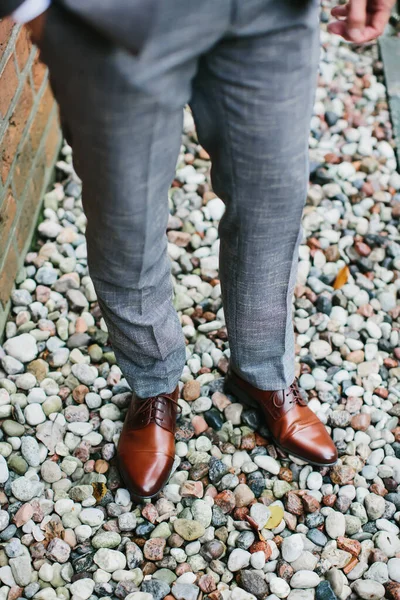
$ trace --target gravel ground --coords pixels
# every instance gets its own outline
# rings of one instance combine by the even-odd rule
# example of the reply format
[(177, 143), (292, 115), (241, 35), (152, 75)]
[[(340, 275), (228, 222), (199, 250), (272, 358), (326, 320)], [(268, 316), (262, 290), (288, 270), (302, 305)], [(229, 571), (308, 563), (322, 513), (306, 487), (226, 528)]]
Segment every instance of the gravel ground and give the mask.
[(170, 191), (169, 247), (175, 283), (175, 300), (187, 341), (187, 363), (182, 378), (182, 414), (178, 423), (175, 471), (159, 499), (139, 506), (132, 504), (114, 465), (115, 448), (129, 398), (129, 388), (115, 360), (87, 270), (80, 182), (72, 170), (70, 149), (65, 146), (58, 167), (58, 182), (45, 198), (44, 219), (38, 227), (38, 241), (17, 278), (4, 345), (0, 349), (0, 599), (77, 600), (112, 598), (133, 600), (172, 599), (250, 600), (256, 599), (325, 600), (400, 598), (400, 358), (398, 293), (400, 280), (400, 177), (396, 172), (388, 110), (376, 48), (358, 51), (323, 32), (320, 78), (310, 140), (312, 181), (304, 214), (305, 241), (301, 247), (294, 311), (300, 384), (309, 395), (309, 404), (332, 434), (341, 456), (335, 468), (318, 470), (285, 456), (269, 442), (266, 427), (259, 427), (258, 415), (221, 392), (229, 357), (218, 279), (218, 224), (224, 204), (210, 192), (208, 155), (197, 144), (190, 114), (185, 113), (185, 131), (176, 179)]

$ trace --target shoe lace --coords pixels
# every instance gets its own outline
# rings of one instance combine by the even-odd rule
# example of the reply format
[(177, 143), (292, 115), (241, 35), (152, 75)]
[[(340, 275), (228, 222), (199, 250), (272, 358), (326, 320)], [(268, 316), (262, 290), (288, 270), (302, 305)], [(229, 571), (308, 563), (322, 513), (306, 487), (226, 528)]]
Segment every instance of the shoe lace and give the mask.
[(285, 392), (286, 399), (287, 397), (288, 399), (290, 404), (298, 404), (302, 406), (303, 406), (307, 405), (298, 387), (296, 382), (293, 382)]
[(160, 395), (149, 397), (145, 399), (138, 403), (136, 409), (134, 413), (137, 416), (141, 414), (145, 414), (149, 413), (148, 416), (150, 421), (154, 421), (156, 414), (156, 409), (163, 413), (165, 412), (165, 408), (166, 404), (163, 400), (169, 402), (175, 406), (179, 414), (183, 411), (176, 400), (168, 394), (160, 394)]

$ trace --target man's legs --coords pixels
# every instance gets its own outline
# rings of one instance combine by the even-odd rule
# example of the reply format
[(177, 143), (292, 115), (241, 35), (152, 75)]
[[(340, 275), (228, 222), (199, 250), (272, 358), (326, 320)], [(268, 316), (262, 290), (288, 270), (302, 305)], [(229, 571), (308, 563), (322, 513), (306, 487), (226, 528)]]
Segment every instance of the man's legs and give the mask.
[[(185, 347), (180, 322), (172, 303), (172, 289), (169, 258), (167, 254), (168, 189), (174, 176), (181, 139), (183, 107), (189, 98), (192, 78), (196, 72), (198, 56), (213, 45), (225, 30), (230, 14), (230, 0), (206, 0), (198, 7), (183, 0), (175, 0), (172, 6), (161, 1), (154, 23), (152, 34), (139, 58), (112, 44), (56, 4), (51, 7), (42, 46), (44, 59), (49, 64), (52, 82), (73, 151), (76, 170), (83, 182), (83, 203), (88, 222), (86, 231), (89, 269), (118, 362), (134, 392), (142, 398), (172, 392), (178, 383), (185, 361)], [(202, 36), (195, 36), (199, 27), (203, 29)]]
[[(138, 396), (145, 397), (173, 391), (178, 383), (185, 361), (184, 339), (178, 317), (172, 305), (172, 288), (166, 234), (168, 215), (167, 192), (174, 175), (181, 140), (182, 106), (167, 107), (134, 86), (123, 70), (129, 68), (135, 74), (137, 60), (124, 53), (119, 60), (118, 53), (105, 39), (98, 37), (82, 24), (57, 8), (52, 8), (52, 15), (44, 45), (44, 57), (50, 65), (52, 80), (69, 140), (73, 147), (75, 169), (83, 181), (83, 203), (88, 222), (86, 231), (89, 269), (117, 359), (130, 385)], [(70, 57), (65, 50), (72, 42), (75, 46)]]
[(226, 204), (226, 211), (220, 223), (220, 273), (225, 314), (231, 351), (231, 370), (225, 381), (225, 389), (237, 396), (240, 401), (254, 404), (262, 409), (272, 436), (278, 446), (289, 453), (319, 466), (333, 465), (337, 459), (337, 451), (324, 426), (305, 404), (294, 381), (294, 340), (291, 315), (292, 295), (295, 282), (301, 217), (308, 178), (308, 137), (319, 53), (318, 34), (318, 3), (314, 0), (275, 2), (271, 0), (249, 0), (239, 3), (232, 32), (203, 61), (194, 85), (192, 104), (200, 141), (211, 155), (213, 188)]
[(254, 386), (264, 390), (284, 389), (294, 380), (294, 345), (291, 309), (293, 287), (295, 283), (301, 214), (304, 205), (308, 175), (308, 136), (316, 79), (319, 50), (318, 3), (313, 0), (301, 2), (281, 2), (250, 0), (238, 3), (238, 10), (231, 37), (225, 39), (210, 53), (204, 57), (194, 84), (192, 105), (200, 141), (210, 154), (212, 161), (212, 178), (214, 190), (226, 203), (226, 211), (220, 225), (220, 275), (233, 370)]

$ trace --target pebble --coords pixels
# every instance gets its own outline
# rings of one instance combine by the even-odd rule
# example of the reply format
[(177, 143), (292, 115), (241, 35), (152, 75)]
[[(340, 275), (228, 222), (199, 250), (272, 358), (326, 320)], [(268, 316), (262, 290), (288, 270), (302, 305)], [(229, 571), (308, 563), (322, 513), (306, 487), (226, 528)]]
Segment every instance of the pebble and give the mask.
[(307, 489), (312, 490), (318, 490), (322, 487), (323, 479), (320, 473), (316, 472), (311, 472), (307, 478), (306, 486), (307, 484)]
[(3, 344), (3, 349), (8, 355), (22, 363), (26, 363), (34, 360), (38, 353), (37, 345), (34, 337), (27, 333), (25, 333), (18, 336), (10, 338)]
[(32, 426), (35, 426), (46, 421), (46, 416), (43, 410), (41, 405), (36, 403), (32, 403), (27, 406), (24, 411), (24, 416), (28, 424)]
[(400, 558), (390, 558), (387, 565), (388, 573), (389, 578), (393, 581), (400, 583)]
[(307, 570), (298, 570), (293, 576), (290, 581), (290, 586), (295, 589), (304, 589), (313, 588), (317, 587), (320, 582), (320, 578), (317, 573)]
[(120, 569), (124, 569), (126, 565), (126, 558), (124, 554), (119, 551), (106, 548), (101, 548), (96, 551), (93, 557), (95, 564), (101, 569), (109, 573), (113, 573)]
[(58, 563), (65, 563), (69, 560), (71, 549), (69, 545), (63, 540), (59, 538), (52, 539), (47, 548), (47, 554), (50, 559)]
[(283, 599), (288, 597), (290, 592), (290, 587), (288, 583), (283, 579), (278, 577), (274, 577), (271, 581), (269, 585), (270, 591), (273, 595), (274, 593), (276, 597)]
[(24, 587), (30, 583), (32, 574), (32, 570), (31, 561), (29, 555), (25, 554), (24, 555), (14, 558), (9, 559), (9, 565), (11, 568), (12, 575), (17, 585)]
[(261, 468), (269, 473), (277, 476), (280, 470), (280, 466), (277, 460), (270, 456), (262, 455), (257, 455), (254, 459), (255, 464), (257, 464)]
[(21, 453), (24, 458), (30, 467), (38, 467), (40, 464), (40, 453), (39, 445), (37, 441), (34, 437), (30, 436), (23, 436), (21, 439)]
[(7, 482), (9, 478), (9, 471), (7, 463), (4, 457), (0, 455), (0, 484), (3, 484)]
[(256, 503), (251, 506), (250, 511), (250, 515), (257, 524), (260, 530), (264, 528), (268, 522), (271, 516), (271, 512), (268, 507), (260, 503)]
[(323, 340), (316, 340), (310, 343), (310, 351), (314, 359), (319, 360), (323, 359), (330, 355), (332, 351), (332, 349), (329, 343)]
[(82, 578), (77, 581), (71, 584), (70, 590), (74, 596), (77, 596), (83, 600), (87, 600), (92, 594), (94, 590), (95, 583), (92, 579), (88, 578)]
[(384, 514), (385, 508), (385, 502), (384, 498), (375, 494), (368, 494), (365, 498), (365, 508), (368, 516), (371, 520), (375, 520), (380, 518)]
[(344, 515), (339, 512), (334, 511), (330, 512), (325, 521), (325, 528), (327, 533), (332, 539), (336, 539), (345, 535), (346, 523)]
[(61, 469), (58, 464), (53, 461), (48, 460), (43, 463), (41, 467), (41, 475), (44, 481), (48, 483), (53, 483), (61, 479), (62, 475)]
[(142, 585), (142, 590), (146, 593), (150, 593), (152, 597), (156, 600), (160, 600), (166, 596), (170, 591), (170, 586), (164, 582), (154, 579), (145, 580)]
[(374, 581), (368, 580), (364, 580), (358, 579), (354, 584), (353, 589), (360, 598), (364, 600), (381, 600), (385, 595), (385, 589), (382, 584)]
[(85, 508), (80, 512), (79, 517), (80, 521), (84, 524), (94, 527), (99, 526), (103, 522), (104, 518), (104, 513), (100, 509), (94, 508)]
[(235, 572), (245, 568), (249, 566), (251, 556), (250, 552), (239, 548), (235, 548), (229, 556), (228, 561), (228, 569), (233, 572)]
[(26, 502), (37, 496), (40, 496), (43, 490), (43, 484), (38, 481), (31, 480), (24, 477), (19, 477), (11, 483), (12, 494), (19, 500)]
[(255, 498), (254, 494), (250, 488), (245, 484), (239, 484), (234, 491), (235, 502), (237, 507), (243, 507), (249, 505)]
[(301, 555), (304, 549), (304, 545), (303, 538), (300, 534), (293, 534), (283, 540), (281, 548), (282, 556), (284, 560), (290, 563), (298, 559)]
[(174, 529), (183, 539), (187, 541), (191, 541), (195, 540), (204, 535), (205, 531), (205, 526), (198, 522), (186, 519), (178, 519), (173, 522)]
[(176, 583), (172, 588), (171, 592), (173, 596), (176, 600), (197, 600), (199, 593), (199, 589), (196, 585), (180, 583)]

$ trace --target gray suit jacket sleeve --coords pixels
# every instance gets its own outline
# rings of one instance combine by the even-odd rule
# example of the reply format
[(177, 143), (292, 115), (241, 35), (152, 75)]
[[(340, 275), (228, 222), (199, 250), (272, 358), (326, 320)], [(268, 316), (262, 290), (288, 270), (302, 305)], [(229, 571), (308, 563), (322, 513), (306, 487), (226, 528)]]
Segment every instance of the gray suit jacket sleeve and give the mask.
[(134, 53), (138, 53), (141, 49), (150, 32), (157, 6), (159, 0), (55, 0), (62, 6), (101, 33), (110, 39)]
[(0, 0), (0, 18), (2, 18), (10, 14), (16, 10), (22, 3), (25, 0)]

